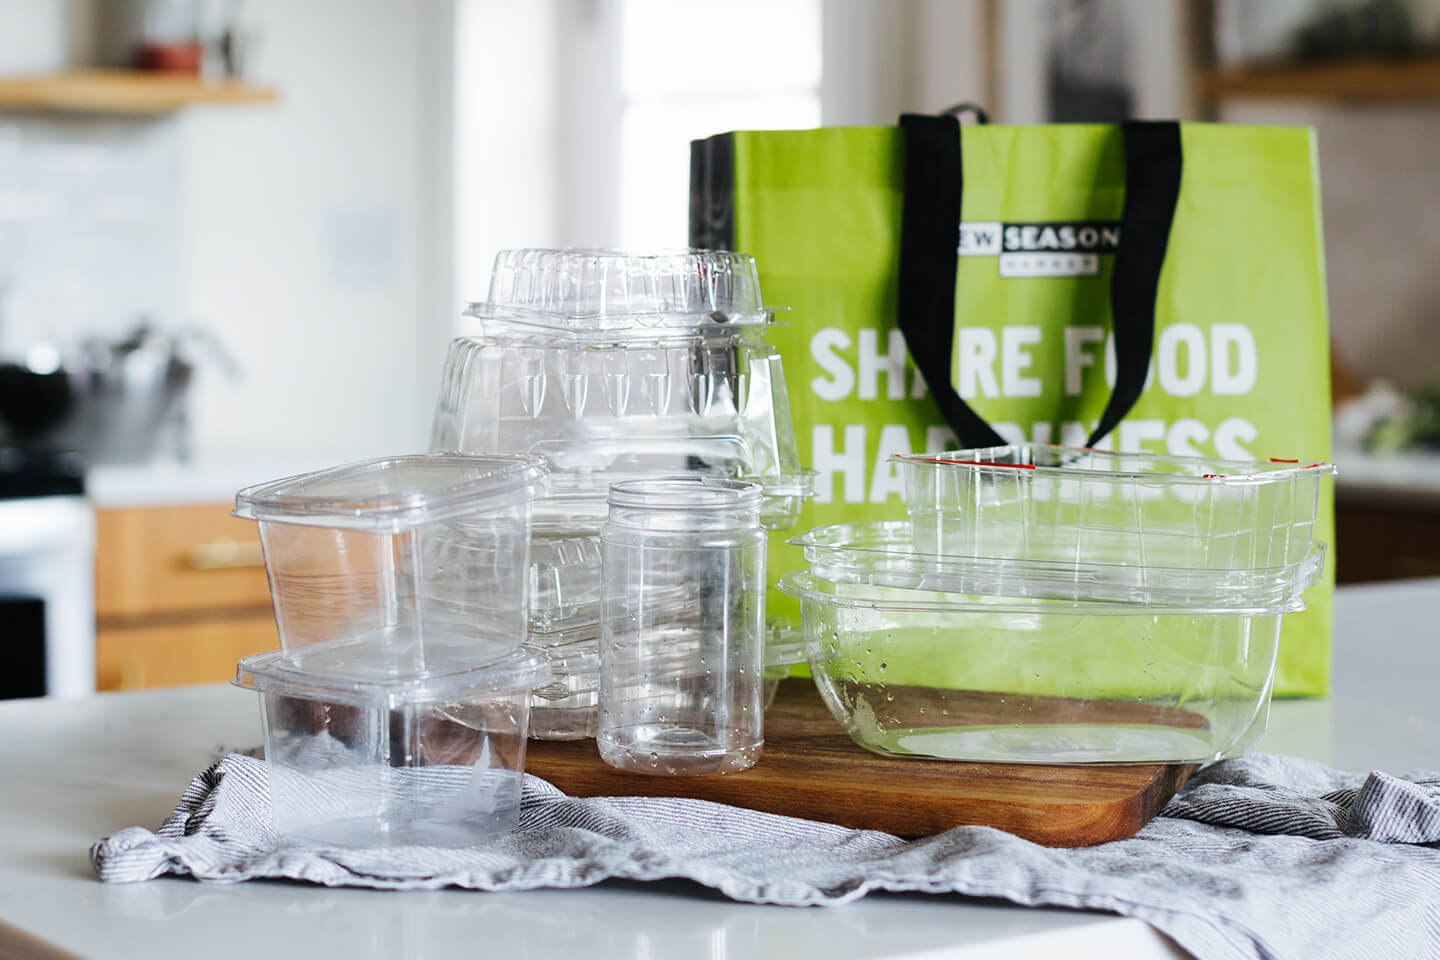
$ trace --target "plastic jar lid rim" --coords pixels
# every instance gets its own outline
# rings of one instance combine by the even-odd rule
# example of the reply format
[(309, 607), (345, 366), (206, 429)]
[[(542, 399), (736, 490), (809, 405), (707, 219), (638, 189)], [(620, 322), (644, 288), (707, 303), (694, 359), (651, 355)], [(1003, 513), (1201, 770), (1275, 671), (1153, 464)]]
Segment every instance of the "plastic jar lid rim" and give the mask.
[(625, 480), (611, 483), (607, 502), (615, 507), (652, 510), (695, 510), (760, 509), (763, 488), (755, 482), (730, 478), (692, 475)]

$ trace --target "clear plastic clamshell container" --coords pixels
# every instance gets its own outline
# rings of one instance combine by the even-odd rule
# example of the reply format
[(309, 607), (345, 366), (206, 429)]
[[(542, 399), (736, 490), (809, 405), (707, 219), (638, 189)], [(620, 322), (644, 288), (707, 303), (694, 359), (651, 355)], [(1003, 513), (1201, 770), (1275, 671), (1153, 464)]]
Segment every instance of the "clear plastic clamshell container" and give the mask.
[(536, 529), (596, 533), (605, 520), (604, 500), (610, 483), (628, 478), (695, 473), (751, 480), (766, 488), (765, 523), (775, 529), (792, 527), (802, 499), (810, 494), (813, 476), (800, 468), (780, 355), (762, 337), (772, 312), (762, 304), (753, 258), (742, 254), (706, 250), (648, 257), (579, 249), (503, 251), (496, 260), (488, 299), (467, 311), (481, 321), (482, 334), (451, 342), (431, 436), (431, 449), (449, 451), (512, 450), (547, 456), (558, 475), (555, 504), (541, 506)]
[(1316, 542), (1303, 560), (1280, 566), (1246, 569), (1146, 566), (1138, 564), (921, 554), (915, 547), (913, 530), (909, 522), (889, 521), (838, 524), (815, 528), (786, 542), (802, 547), (812, 575), (823, 580), (950, 593), (1082, 601), (1106, 601), (1173, 606), (1257, 608), (1287, 603), (1317, 581), (1324, 562), (1324, 545)]
[(652, 329), (693, 329), (717, 325), (762, 326), (771, 321), (773, 310), (763, 305), (755, 262), (749, 255), (725, 251), (701, 250), (641, 255), (595, 249), (519, 249), (499, 252), (494, 262), (487, 302), (471, 306), (470, 315), (517, 324), (531, 323), (546, 330), (567, 330), (587, 334), (606, 329), (624, 337)]
[[(548, 680), (549, 664), (542, 654), (522, 648), (484, 667), (405, 679), (363, 680), (318, 676), (299, 668), (279, 650), (246, 658), (239, 662), (234, 684), (259, 691), (270, 792), (276, 826), (281, 832), (320, 844), (365, 847), (404, 845), (470, 846), (484, 837), (513, 829), (518, 819), (532, 688)], [(383, 661), (369, 673), (384, 673)]]
[(800, 599), (806, 654), (823, 700), (856, 743), (879, 754), (1004, 763), (1200, 763), (1243, 752), (1263, 734), (1267, 720), (1282, 616), (1305, 607), (1298, 594), (1284, 603), (1254, 608), (1198, 608), (952, 594), (827, 580), (799, 570), (783, 577), (779, 589)]
[(545, 536), (538, 534), (532, 535), (530, 563), (530, 630), (537, 634), (550, 634), (598, 623), (600, 607), (601, 549), (598, 535), (560, 536)]
[(527, 635), (527, 577), (532, 499), (545, 488), (546, 465), (538, 456), (485, 456), (402, 456), (356, 463), (247, 488), (237, 493), (235, 515), (258, 521), (282, 648), (299, 667), (316, 674), (383, 678), (471, 668), (498, 659), (515, 650)]
[(893, 457), (901, 472), (916, 545), (922, 553), (1118, 565), (1226, 569), (1278, 567), (1306, 560), (1310, 553), (1321, 487), (1335, 474), (1333, 465), (1306, 461), (1231, 461), (1050, 446), (1006, 446)]
[[(572, 740), (596, 737), (598, 728), (599, 660), (599, 626), (558, 634), (563, 641), (546, 647), (553, 676), (550, 682), (534, 691), (531, 716), (531, 738), (541, 740)], [(767, 708), (774, 701), (780, 681), (789, 675), (791, 666), (805, 661), (803, 638), (798, 631), (775, 621), (768, 622), (763, 678), (763, 702)], [(682, 669), (695, 658), (693, 649), (681, 647), (673, 659), (655, 666), (661, 674)]]

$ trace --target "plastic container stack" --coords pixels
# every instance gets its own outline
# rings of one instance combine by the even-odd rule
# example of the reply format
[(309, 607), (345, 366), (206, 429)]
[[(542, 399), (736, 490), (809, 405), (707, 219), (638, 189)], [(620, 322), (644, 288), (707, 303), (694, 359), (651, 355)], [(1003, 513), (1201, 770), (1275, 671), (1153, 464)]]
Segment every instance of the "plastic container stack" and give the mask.
[(247, 488), (237, 495), (235, 514), (258, 521), (282, 649), (246, 658), (238, 664), (235, 684), (258, 690), (274, 811), (279, 830), (322, 843), (363, 846), (418, 843), (462, 846), (513, 827), (518, 816), (532, 690), (552, 679), (544, 652), (523, 644), (527, 614), (527, 569), (532, 503), (545, 486), (546, 465), (538, 456), (399, 456), (343, 466)]
[[(759, 520), (770, 531), (793, 528), (802, 501), (812, 493), (813, 473), (800, 468), (780, 356), (762, 337), (774, 314), (762, 301), (754, 260), (745, 254), (705, 251), (649, 256), (581, 250), (515, 250), (497, 255), (487, 299), (467, 311), (480, 322), (480, 335), (457, 339), (449, 347), (430, 445), (438, 452), (508, 451), (545, 456), (552, 468), (550, 494), (536, 503), (530, 564), (529, 642), (548, 649), (561, 680), (536, 696), (535, 736), (562, 740), (595, 735), (597, 728), (595, 670), (601, 645), (602, 528), (611, 514), (607, 501), (612, 483), (664, 477), (707, 477), (748, 482), (760, 487)], [(693, 585), (679, 579), (646, 594), (653, 609), (686, 606)], [(783, 626), (771, 624), (768, 635), (783, 634)]]
[(1321, 487), (1335, 472), (1328, 463), (1238, 462), (1037, 446), (1012, 446), (893, 458), (904, 476), (909, 523), (847, 524), (817, 529), (790, 541), (803, 547), (810, 568), (783, 577), (781, 589), (801, 599), (806, 655), (825, 703), (858, 744), (883, 754), (979, 761), (1053, 763), (1204, 762), (1245, 751), (1265, 730), (1282, 617), (1304, 608), (1303, 593), (1321, 574), (1324, 548), (1312, 536)]

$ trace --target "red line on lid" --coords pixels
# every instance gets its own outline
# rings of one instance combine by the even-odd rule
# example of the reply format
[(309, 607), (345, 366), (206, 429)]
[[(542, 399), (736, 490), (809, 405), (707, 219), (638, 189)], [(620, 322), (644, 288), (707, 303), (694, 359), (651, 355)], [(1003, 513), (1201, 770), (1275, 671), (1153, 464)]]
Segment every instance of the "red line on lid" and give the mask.
[(1299, 463), (1298, 459), (1284, 459), (1271, 457), (1269, 458), (1271, 462), (1280, 463)]
[(1330, 465), (1326, 462), (1317, 462), (1306, 465), (1305, 469), (1316, 468)]
[(1203, 479), (1224, 478), (1225, 475), (1219, 474), (1205, 474), (1200, 477)]

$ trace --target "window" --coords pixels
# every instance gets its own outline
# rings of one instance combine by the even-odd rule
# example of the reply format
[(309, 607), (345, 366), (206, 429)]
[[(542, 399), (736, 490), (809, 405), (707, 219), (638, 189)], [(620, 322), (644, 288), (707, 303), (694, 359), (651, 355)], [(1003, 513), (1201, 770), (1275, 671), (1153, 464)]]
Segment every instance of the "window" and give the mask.
[(728, 0), (723, 4), (677, 3), (672, 0), (623, 0), (621, 15), (621, 103), (619, 240), (628, 249), (683, 247), (687, 234), (689, 141), (732, 129), (810, 128), (821, 123), (821, 0)]

